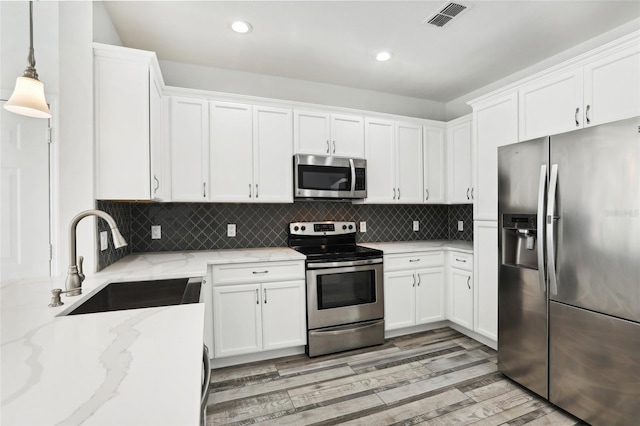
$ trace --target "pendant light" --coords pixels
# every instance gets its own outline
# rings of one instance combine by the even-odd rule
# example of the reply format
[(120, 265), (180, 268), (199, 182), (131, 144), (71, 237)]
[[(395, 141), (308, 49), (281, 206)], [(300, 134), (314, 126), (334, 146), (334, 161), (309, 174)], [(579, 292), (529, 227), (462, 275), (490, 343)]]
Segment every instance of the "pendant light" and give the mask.
[(26, 116), (40, 118), (50, 118), (51, 114), (44, 95), (44, 84), (38, 80), (38, 75), (35, 68), (35, 59), (33, 45), (33, 33), (32, 0), (29, 3), (29, 18), (30, 42), (27, 67), (22, 76), (17, 77), (16, 84), (14, 91), (4, 107), (9, 111)]

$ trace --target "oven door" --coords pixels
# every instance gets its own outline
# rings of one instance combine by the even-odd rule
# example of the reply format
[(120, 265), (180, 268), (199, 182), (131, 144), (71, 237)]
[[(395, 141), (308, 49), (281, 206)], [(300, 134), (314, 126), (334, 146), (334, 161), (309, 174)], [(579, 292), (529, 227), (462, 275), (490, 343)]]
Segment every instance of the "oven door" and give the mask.
[(330, 263), (331, 267), (322, 267), (322, 263), (308, 264), (306, 274), (308, 313), (308, 330), (337, 325), (353, 323), (384, 318), (383, 270), (382, 259), (374, 259), (375, 264), (371, 264), (372, 260), (347, 262), (338, 262)]
[(295, 155), (294, 162), (295, 198), (340, 198), (349, 199), (366, 197), (366, 160), (308, 155)]

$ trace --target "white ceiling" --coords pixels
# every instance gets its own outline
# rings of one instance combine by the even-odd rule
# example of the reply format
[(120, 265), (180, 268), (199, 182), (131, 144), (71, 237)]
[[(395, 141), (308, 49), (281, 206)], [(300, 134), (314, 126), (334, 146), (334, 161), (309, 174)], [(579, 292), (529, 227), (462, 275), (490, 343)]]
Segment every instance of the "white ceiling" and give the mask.
[[(614, 28), (640, 17), (640, 1), (465, 1), (458, 2), (471, 7), (442, 29), (422, 22), (448, 3), (441, 1), (150, 1), (107, 1), (105, 5), (124, 46), (155, 51), (160, 59), (332, 84), (445, 102), (452, 100)], [(235, 34), (228, 26), (237, 19), (247, 20), (254, 30), (246, 35)], [(393, 59), (383, 64), (374, 60), (375, 52), (385, 49), (393, 53)]]

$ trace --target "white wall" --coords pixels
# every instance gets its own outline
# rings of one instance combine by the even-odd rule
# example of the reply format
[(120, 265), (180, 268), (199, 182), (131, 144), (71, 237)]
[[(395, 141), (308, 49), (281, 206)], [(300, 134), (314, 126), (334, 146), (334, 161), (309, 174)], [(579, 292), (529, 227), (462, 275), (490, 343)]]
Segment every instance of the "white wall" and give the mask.
[(640, 19), (637, 19), (582, 43), (558, 54), (548, 58), (532, 66), (501, 79), (446, 103), (446, 120), (448, 121), (473, 112), (471, 108), (466, 102), (506, 86), (510, 84), (539, 72), (610, 42), (629, 34), (640, 29)]
[(93, 41), (106, 44), (121, 46), (123, 46), (122, 42), (102, 1), (95, 1), (93, 4)]
[(172, 86), (279, 99), (328, 105), (438, 120), (445, 120), (445, 104), (433, 101), (328, 84), (218, 68), (161, 60), (160, 65), (166, 85)]

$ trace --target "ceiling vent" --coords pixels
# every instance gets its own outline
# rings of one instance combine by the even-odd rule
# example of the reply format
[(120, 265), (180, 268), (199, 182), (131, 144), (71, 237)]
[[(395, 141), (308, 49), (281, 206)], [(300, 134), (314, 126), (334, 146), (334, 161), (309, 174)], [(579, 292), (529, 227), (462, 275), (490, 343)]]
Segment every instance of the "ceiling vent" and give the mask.
[(451, 2), (444, 5), (439, 12), (438, 12), (426, 19), (423, 23), (431, 24), (438, 27), (442, 27), (450, 22), (455, 18), (464, 12), (469, 6), (458, 3)]

